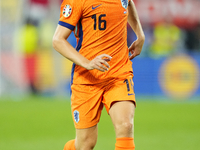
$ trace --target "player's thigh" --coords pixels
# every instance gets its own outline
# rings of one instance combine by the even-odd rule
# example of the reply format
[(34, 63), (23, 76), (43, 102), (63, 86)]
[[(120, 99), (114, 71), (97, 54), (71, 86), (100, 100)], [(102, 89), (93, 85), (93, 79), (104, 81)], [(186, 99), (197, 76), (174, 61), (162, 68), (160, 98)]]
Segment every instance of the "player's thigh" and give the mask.
[(109, 114), (114, 125), (120, 124), (125, 122), (130, 123), (128, 122), (133, 123), (134, 116), (135, 110), (135, 106), (133, 102), (134, 101), (118, 101), (114, 102), (109, 111)]
[(100, 87), (93, 85), (73, 85), (71, 86), (72, 90), (71, 101), (71, 106), (74, 123), (76, 129), (86, 129), (95, 126), (99, 121), (101, 115), (102, 107), (103, 109), (102, 98), (103, 91)]
[(120, 101), (130, 101), (134, 104), (136, 104), (135, 97), (134, 88), (134, 84), (132, 78), (131, 74), (129, 77), (128, 75), (126, 79), (118, 79), (113, 82), (107, 86), (105, 91), (104, 94), (103, 102), (106, 109), (108, 113), (113, 104)]

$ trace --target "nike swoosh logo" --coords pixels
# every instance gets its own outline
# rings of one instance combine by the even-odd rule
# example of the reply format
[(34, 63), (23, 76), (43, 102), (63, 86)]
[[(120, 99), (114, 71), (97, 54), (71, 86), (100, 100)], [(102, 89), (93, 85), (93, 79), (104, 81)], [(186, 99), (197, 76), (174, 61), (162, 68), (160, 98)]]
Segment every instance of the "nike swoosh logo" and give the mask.
[(128, 92), (128, 96), (135, 95), (134, 93), (129, 94)]
[(97, 8), (103, 4), (99, 4), (101, 5), (98, 5), (95, 7), (92, 6), (92, 10), (96, 9)]

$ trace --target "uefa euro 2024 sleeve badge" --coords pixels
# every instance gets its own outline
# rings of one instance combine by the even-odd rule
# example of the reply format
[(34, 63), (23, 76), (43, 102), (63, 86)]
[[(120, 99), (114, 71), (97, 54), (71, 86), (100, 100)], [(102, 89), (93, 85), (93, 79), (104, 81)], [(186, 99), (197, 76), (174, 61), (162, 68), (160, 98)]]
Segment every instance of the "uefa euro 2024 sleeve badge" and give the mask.
[(127, 9), (128, 5), (128, 0), (121, 0), (122, 7), (126, 9)]
[(71, 15), (72, 11), (72, 7), (69, 5), (65, 5), (64, 9), (63, 10), (63, 16), (67, 18), (68, 17)]

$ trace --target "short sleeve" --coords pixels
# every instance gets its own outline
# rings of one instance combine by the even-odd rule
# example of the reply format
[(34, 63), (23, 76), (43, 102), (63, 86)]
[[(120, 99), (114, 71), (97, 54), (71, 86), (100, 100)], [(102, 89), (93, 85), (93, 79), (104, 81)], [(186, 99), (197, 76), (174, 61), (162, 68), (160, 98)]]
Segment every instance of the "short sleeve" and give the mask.
[(74, 30), (74, 29), (76, 25), (80, 19), (82, 15), (82, 0), (63, 0), (62, 4), (61, 5), (60, 14), (60, 18), (58, 24), (65, 27), (71, 29), (69, 30)]

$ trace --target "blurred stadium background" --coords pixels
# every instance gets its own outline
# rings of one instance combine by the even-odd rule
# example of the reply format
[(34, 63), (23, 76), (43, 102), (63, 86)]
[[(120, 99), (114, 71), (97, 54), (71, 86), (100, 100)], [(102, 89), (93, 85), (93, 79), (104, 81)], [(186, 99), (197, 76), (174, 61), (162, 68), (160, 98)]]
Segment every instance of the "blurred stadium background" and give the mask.
[[(10, 150), (14, 147), (16, 150), (35, 149), (41, 150), (46, 149), (61, 149), (66, 141), (74, 137), (73, 125), (71, 117), (69, 92), (70, 88), (71, 62), (65, 59), (52, 48), (52, 39), (59, 17), (61, 0), (0, 0), (0, 112), (0, 150)], [(135, 139), (138, 150), (181, 150), (186, 148), (189, 150), (197, 150), (200, 146), (200, 65), (200, 0), (134, 0), (146, 36), (146, 40), (141, 55), (133, 60), (134, 79), (137, 104), (135, 123)], [(99, 127), (100, 132), (96, 150), (114, 149), (114, 132), (108, 116), (104, 112)], [(128, 46), (137, 38), (128, 25)], [(68, 40), (75, 48), (76, 42), (72, 34)], [(106, 143), (107, 147), (102, 147)]]

